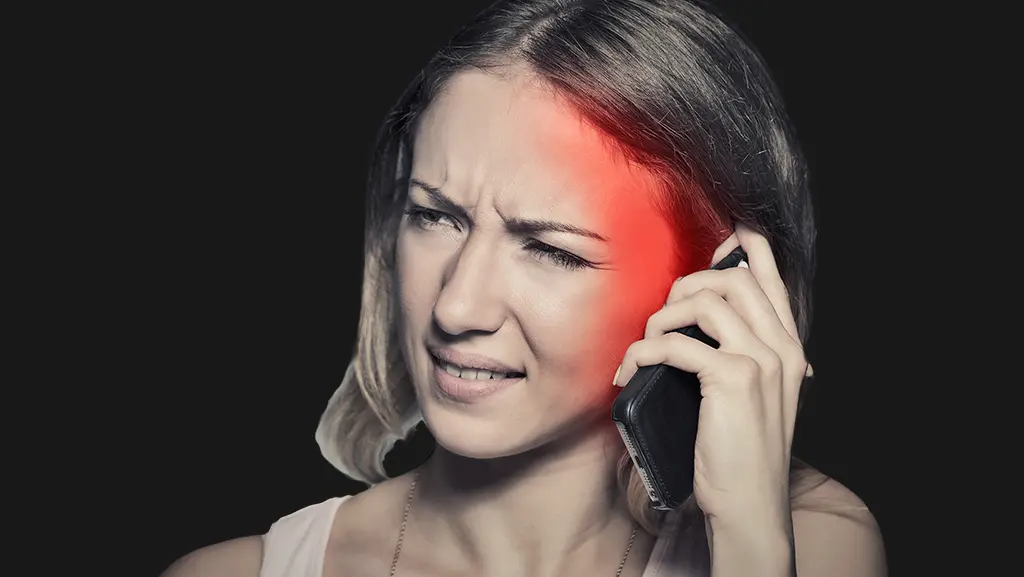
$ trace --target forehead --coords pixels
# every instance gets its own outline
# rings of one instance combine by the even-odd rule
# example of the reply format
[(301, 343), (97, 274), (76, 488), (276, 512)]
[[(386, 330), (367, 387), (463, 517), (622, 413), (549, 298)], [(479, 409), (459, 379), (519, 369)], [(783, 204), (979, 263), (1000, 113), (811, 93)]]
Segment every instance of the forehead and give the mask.
[(440, 187), (452, 198), (469, 206), (490, 200), (501, 210), (552, 210), (607, 214), (626, 205), (636, 208), (649, 207), (659, 184), (649, 171), (627, 160), (610, 137), (596, 129), (565, 99), (535, 75), (523, 69), (508, 68), (497, 74), (472, 69), (457, 73), (424, 113), (414, 141), (413, 175)]

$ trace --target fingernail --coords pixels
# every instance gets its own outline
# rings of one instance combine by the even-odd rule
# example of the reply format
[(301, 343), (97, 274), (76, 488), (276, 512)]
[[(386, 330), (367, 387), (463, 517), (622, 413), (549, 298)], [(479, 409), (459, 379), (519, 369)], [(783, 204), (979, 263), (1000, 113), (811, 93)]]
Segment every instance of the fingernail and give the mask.
[(809, 378), (814, 376), (814, 371), (812, 366), (809, 362), (808, 364), (805, 372), (805, 376)]
[(749, 265), (746, 260), (741, 260), (737, 266), (749, 269)]
[(617, 369), (613, 378), (613, 386), (618, 386), (617, 383), (619, 375), (621, 371), (621, 364)]

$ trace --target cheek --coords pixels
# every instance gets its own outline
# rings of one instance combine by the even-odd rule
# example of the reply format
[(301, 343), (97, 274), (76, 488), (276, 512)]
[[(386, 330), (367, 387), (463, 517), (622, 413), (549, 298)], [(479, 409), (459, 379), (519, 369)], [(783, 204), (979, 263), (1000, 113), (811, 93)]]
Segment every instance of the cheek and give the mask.
[(593, 342), (591, 346), (600, 357), (608, 359), (610, 370), (614, 372), (628, 346), (643, 337), (648, 318), (662, 307), (674, 277), (668, 269), (659, 261), (656, 266), (648, 267), (637, 266), (611, 274), (601, 286), (591, 308), (590, 316), (594, 325), (588, 334)]
[[(527, 332), (535, 341), (532, 345), (544, 367), (557, 373), (557, 378), (590, 385), (586, 390), (602, 390), (606, 384), (610, 390), (611, 379), (627, 347), (642, 337), (648, 316), (661, 308), (674, 277), (668, 267), (659, 259), (646, 266), (633, 266), (613, 271), (583, 271), (566, 274), (580, 275), (560, 288), (557, 283), (532, 287), (542, 297), (530, 301), (530, 328), (541, 329)], [(672, 259), (667, 251), (663, 257), (666, 263)]]
[(631, 221), (620, 224), (628, 229), (628, 234), (619, 234), (612, 259), (616, 264), (615, 270), (601, 273), (601, 280), (593, 295), (592, 302), (588, 303), (586, 316), (591, 325), (586, 333), (590, 342), (588, 348), (594, 351), (595, 358), (602, 359), (603, 370), (607, 372), (609, 381), (629, 345), (642, 338), (648, 318), (661, 308), (674, 280), (680, 272), (671, 232), (668, 225), (650, 215), (641, 215), (645, 227)]
[(416, 240), (415, 235), (411, 235), (403, 231), (399, 233), (396, 246), (395, 279), (398, 299), (402, 317), (402, 324), (418, 324), (421, 317), (428, 314), (436, 294), (434, 287), (439, 286), (441, 272), (443, 268), (444, 252), (437, 250), (426, 250)]

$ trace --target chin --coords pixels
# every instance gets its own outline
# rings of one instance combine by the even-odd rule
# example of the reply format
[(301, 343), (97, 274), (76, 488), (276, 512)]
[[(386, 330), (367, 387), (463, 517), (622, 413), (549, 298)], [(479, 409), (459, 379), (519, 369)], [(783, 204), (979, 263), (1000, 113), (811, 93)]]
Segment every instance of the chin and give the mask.
[[(558, 451), (557, 446), (568, 447), (587, 440), (611, 435), (620, 443), (617, 430), (612, 426), (610, 418), (604, 419), (608, 411), (585, 411), (555, 423), (545, 423), (541, 428), (524, 426), (522, 419), (513, 418), (508, 413), (486, 416), (461, 413), (435, 401), (421, 404), (423, 421), (438, 445), (448, 453), (469, 459), (490, 460), (524, 455), (544, 447)], [(599, 423), (607, 419), (608, 425), (602, 433)], [(547, 449), (541, 449), (541, 453), (547, 453)]]
[(524, 453), (542, 444), (545, 440), (519, 428), (509, 419), (495, 416), (487, 417), (456, 412), (435, 403), (428, 402), (422, 405), (422, 414), (424, 422), (439, 446), (453, 454), (472, 459), (495, 459)]

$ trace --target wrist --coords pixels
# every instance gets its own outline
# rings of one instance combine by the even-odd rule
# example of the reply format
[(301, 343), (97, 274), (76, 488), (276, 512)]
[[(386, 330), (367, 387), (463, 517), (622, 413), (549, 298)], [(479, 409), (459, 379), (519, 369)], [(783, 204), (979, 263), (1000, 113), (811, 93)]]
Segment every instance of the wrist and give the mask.
[(754, 575), (769, 577), (789, 577), (795, 574), (795, 559), (791, 515), (778, 512), (765, 512), (754, 514), (750, 511), (742, 518), (709, 517), (708, 522), (708, 536), (714, 577), (728, 577)]

